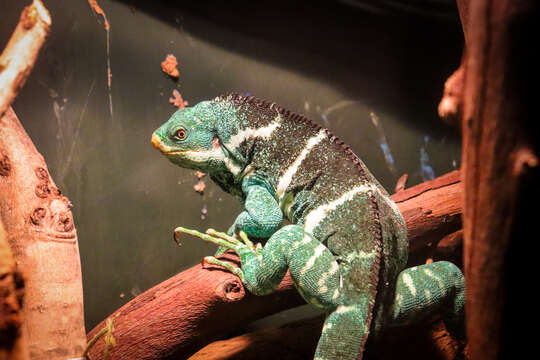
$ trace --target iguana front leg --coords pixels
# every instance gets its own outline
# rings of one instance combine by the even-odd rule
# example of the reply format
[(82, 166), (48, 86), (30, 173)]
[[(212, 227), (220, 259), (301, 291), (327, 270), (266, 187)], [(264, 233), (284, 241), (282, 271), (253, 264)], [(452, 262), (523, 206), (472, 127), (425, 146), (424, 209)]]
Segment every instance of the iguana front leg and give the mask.
[(241, 230), (251, 237), (262, 238), (268, 238), (279, 229), (283, 216), (282, 212), (274, 195), (270, 193), (264, 184), (260, 184), (257, 179), (251, 178), (245, 178), (242, 184), (242, 190), (245, 195), (245, 210), (238, 215), (233, 226), (233, 234)]
[[(246, 210), (239, 214), (232, 226), (228, 230), (227, 235), (234, 236), (241, 230), (250, 237), (263, 238), (268, 238), (279, 229), (283, 218), (282, 212), (275, 198), (267, 189), (264, 185), (257, 182), (257, 180), (252, 177), (244, 179), (242, 186), (242, 190), (246, 197), (244, 205)], [(215, 257), (222, 254), (228, 249), (221, 245), (216, 252)]]

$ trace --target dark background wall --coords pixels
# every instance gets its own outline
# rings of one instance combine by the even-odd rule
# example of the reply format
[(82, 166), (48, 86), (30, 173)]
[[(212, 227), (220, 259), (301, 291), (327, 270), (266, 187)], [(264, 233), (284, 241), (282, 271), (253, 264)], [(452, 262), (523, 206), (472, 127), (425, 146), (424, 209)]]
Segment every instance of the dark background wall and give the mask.
[[(190, 105), (231, 91), (253, 94), (305, 114), (330, 129), (349, 144), (390, 192), (401, 174), (409, 173), (409, 186), (459, 167), (460, 143), (456, 131), (445, 126), (435, 114), (445, 80), (459, 64), (463, 38), (456, 10), (451, 1), (409, 2), (409, 7), (399, 6), (399, 2), (379, 1), (273, 2), (187, 1), (99, 1), (110, 22), (110, 62), (112, 74), (110, 93), (107, 84), (107, 44), (103, 20), (95, 15), (86, 1), (43, 0), (54, 18), (51, 33), (33, 72), (13, 107), (47, 162), (53, 178), (72, 202), (79, 237), (84, 281), (87, 330), (117, 308), (151, 286), (200, 261), (203, 256), (213, 253), (214, 247), (193, 239), (179, 248), (172, 242), (172, 230), (177, 225), (204, 230), (208, 227), (227, 230), (241, 206), (206, 179), (207, 187), (203, 197), (192, 189), (197, 180), (193, 172), (174, 167), (149, 145), (151, 133), (175, 111), (168, 101), (173, 89), (178, 89)], [(4, 46), (16, 24), (25, 2), (1, 0), (0, 46)], [(180, 78), (176, 83), (161, 72), (160, 63), (169, 52), (179, 58)], [(370, 112), (379, 119), (374, 124)], [(208, 211), (203, 220), (201, 210)]]

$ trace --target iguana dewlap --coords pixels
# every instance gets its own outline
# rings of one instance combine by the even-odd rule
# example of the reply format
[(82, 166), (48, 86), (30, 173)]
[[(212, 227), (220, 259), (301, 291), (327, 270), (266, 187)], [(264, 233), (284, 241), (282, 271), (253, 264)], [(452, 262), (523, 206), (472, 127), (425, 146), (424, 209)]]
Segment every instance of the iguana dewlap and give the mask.
[[(182, 167), (207, 172), (222, 189), (240, 198), (246, 208), (236, 219), (228, 235), (241, 233), (240, 239), (210, 230), (206, 235), (180, 228), (175, 231), (195, 234), (205, 240), (236, 251), (241, 258), (241, 270), (213, 257), (204, 258), (206, 262), (223, 266), (239, 276), (249, 291), (257, 295), (272, 293), (288, 269), (300, 294), (307, 302), (325, 310), (327, 315), (314, 359), (358, 359), (362, 357), (367, 337), (378, 335), (383, 327), (408, 323), (440, 312), (450, 331), (460, 332), (464, 313), (465, 288), (463, 275), (457, 267), (448, 262), (438, 262), (406, 269), (408, 243), (405, 223), (398, 209), (387, 193), (352, 150), (330, 132), (301, 115), (292, 113), (273, 103), (232, 93), (178, 111), (152, 135), (152, 143), (172, 162)], [(264, 247), (250, 243), (248, 236), (268, 239)], [(284, 216), (293, 224), (282, 227)]]

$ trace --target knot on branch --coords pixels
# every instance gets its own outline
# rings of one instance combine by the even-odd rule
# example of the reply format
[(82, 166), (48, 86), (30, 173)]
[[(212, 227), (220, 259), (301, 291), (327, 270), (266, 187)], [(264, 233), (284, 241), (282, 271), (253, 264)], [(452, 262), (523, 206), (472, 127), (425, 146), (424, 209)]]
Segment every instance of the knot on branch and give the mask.
[(32, 28), (36, 23), (38, 20), (38, 12), (35, 6), (33, 4), (26, 7), (21, 14), (20, 22), (22, 25), (24, 29), (28, 30)]
[(0, 156), (0, 176), (7, 176), (10, 174), (11, 170), (11, 162), (8, 156), (4, 154), (3, 154), (1, 155)]
[(539, 161), (533, 150), (528, 147), (521, 147), (515, 151), (511, 158), (514, 163), (512, 169), (512, 175), (517, 176), (523, 175), (527, 173), (529, 169), (537, 167), (539, 163)]
[(51, 186), (50, 176), (47, 170), (42, 167), (39, 167), (35, 169), (36, 178), (37, 177), (39, 182), (36, 186), (35, 193), (37, 197), (43, 198), (47, 198), (50, 194), (59, 195), (61, 194), (60, 190), (53, 185)]
[(464, 72), (463, 67), (459, 67), (447, 80), (444, 86), (443, 96), (438, 107), (438, 113), (441, 118), (448, 123), (454, 125), (458, 124), (461, 117), (462, 107), (462, 99), (464, 76)]
[(232, 302), (240, 300), (245, 297), (245, 290), (243, 285), (239, 279), (232, 279), (224, 282), (220, 284), (216, 290), (217, 294), (222, 298), (228, 301)]
[[(56, 232), (63, 233), (71, 232), (74, 228), (74, 224), (72, 215), (68, 208), (69, 204), (64, 198), (59, 198), (51, 201), (48, 207), (39, 207), (34, 209), (30, 215), (30, 221), (33, 225), (40, 226), (50, 229)], [(47, 213), (49, 208), (50, 214)]]

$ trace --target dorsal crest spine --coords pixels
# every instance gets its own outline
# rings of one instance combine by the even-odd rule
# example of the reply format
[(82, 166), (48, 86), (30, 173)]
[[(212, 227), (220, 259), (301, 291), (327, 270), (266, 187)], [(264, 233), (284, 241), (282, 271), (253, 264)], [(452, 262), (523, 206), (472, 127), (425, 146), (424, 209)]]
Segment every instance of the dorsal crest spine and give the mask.
[[(284, 117), (291, 120), (306, 124), (316, 130), (323, 129), (320, 125), (303, 115), (298, 113), (292, 112), (273, 102), (272, 102), (258, 98), (252, 95), (246, 96), (236, 93), (232, 93), (219, 96), (216, 100), (226, 101), (230, 102), (235, 106), (239, 107), (243, 105), (254, 106), (263, 109), (276, 111)], [(348, 158), (357, 168), (363, 181), (368, 181), (360, 159), (359, 159), (345, 142), (340, 139), (336, 136), (328, 129), (324, 129), (330, 141), (346, 154)]]

